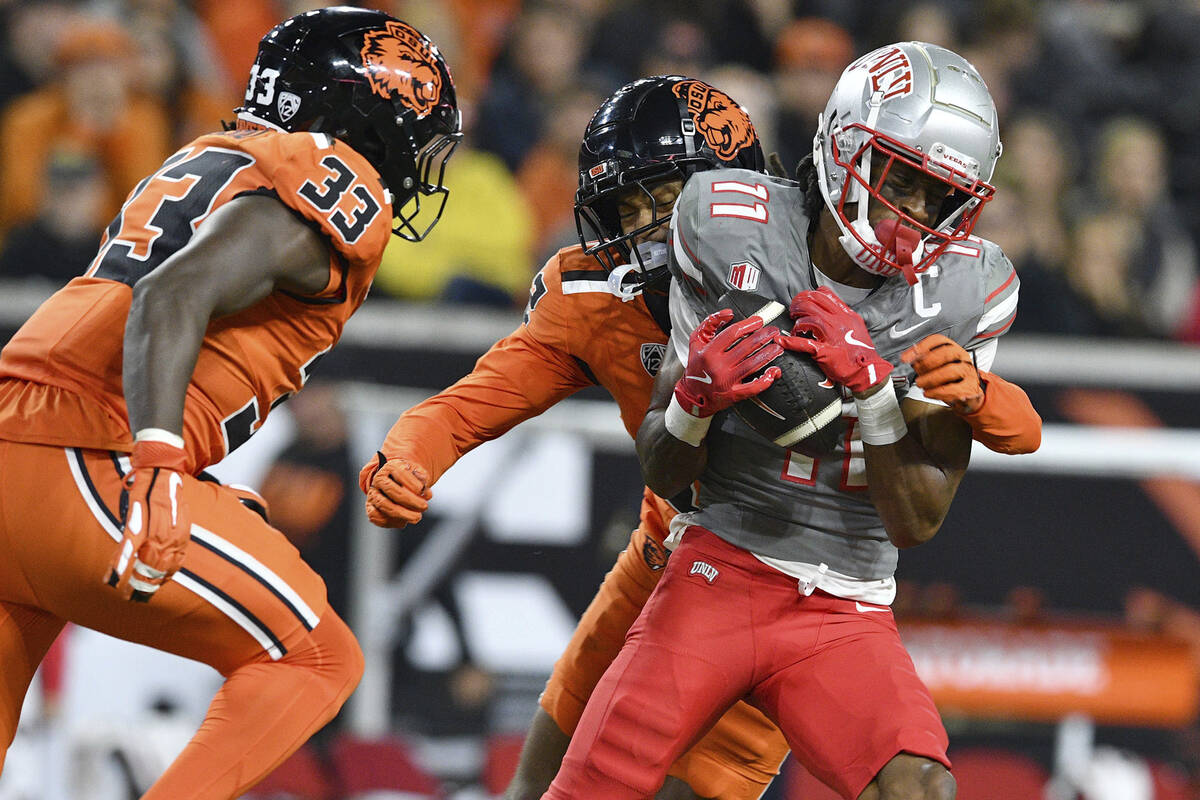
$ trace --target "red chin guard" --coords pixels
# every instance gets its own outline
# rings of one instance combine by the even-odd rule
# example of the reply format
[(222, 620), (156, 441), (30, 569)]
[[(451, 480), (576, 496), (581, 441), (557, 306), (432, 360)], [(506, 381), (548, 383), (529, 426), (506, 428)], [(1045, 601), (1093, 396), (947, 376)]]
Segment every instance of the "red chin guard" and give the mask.
[(909, 285), (916, 285), (917, 278), (913, 262), (913, 254), (920, 242), (920, 233), (915, 229), (902, 225), (898, 219), (888, 218), (878, 223), (874, 229), (876, 237), (885, 250), (894, 253), (896, 257), (896, 261)]

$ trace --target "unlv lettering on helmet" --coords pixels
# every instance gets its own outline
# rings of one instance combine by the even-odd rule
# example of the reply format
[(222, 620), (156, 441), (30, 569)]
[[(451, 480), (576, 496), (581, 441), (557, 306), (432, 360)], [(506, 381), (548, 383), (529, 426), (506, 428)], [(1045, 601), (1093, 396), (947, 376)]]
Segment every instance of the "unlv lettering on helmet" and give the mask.
[(907, 55), (898, 48), (894, 47), (887, 50), (871, 54), (859, 65), (868, 71), (873, 92), (883, 92), (883, 99), (885, 100), (910, 94), (913, 90), (913, 69)]
[(691, 80), (681, 82), (672, 87), (673, 93), (683, 100), (705, 142), (724, 160), (730, 160), (743, 148), (754, 144), (757, 140), (756, 132), (748, 115), (730, 96), (701, 81)]
[(398, 96), (406, 106), (416, 111), (418, 118), (425, 117), (440, 99), (442, 90), (442, 78), (429, 44), (416, 30), (397, 20), (388, 20), (384, 30), (369, 31), (365, 36), (361, 56), (372, 90), (385, 98)]

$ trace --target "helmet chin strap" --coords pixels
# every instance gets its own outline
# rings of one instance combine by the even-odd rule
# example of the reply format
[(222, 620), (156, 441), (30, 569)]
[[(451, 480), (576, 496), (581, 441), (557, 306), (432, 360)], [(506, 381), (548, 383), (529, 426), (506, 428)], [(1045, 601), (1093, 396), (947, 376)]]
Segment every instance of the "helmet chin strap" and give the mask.
[[(838, 240), (843, 249), (856, 265), (869, 272), (887, 277), (903, 274), (910, 285), (916, 285), (915, 265), (923, 256), (924, 242), (917, 230), (899, 224), (898, 220), (890, 218), (881, 221), (873, 230), (867, 220), (859, 219), (851, 223), (852, 231), (843, 226), (844, 233)], [(878, 254), (888, 251), (894, 252), (900, 264), (899, 268), (882, 260)]]
[(914, 257), (919, 260), (924, 243), (918, 230), (902, 225), (898, 219), (889, 218), (881, 221), (875, 228), (874, 232), (883, 248), (894, 253), (900, 265), (900, 269), (909, 285), (916, 285), (917, 279), (914, 264)]
[(607, 280), (607, 287), (610, 292), (624, 302), (628, 302), (641, 293), (645, 287), (645, 277), (654, 270), (666, 266), (669, 252), (667, 244), (659, 242), (648, 241), (637, 244), (631, 263), (619, 266), (610, 271)]

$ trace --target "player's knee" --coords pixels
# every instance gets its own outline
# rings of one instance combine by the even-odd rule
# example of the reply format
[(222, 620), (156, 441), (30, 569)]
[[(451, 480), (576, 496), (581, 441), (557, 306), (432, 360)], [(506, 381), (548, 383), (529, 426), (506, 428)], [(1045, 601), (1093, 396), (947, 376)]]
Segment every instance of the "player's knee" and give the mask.
[(956, 782), (944, 765), (930, 759), (903, 753), (893, 758), (880, 772), (873, 783), (877, 785), (879, 800), (954, 800), (956, 793)]
[(344, 701), (359, 683), (364, 670), (364, 657), (358, 642), (346, 624), (333, 610), (329, 609), (309, 634), (305, 646), (297, 648), (285, 658), (295, 665), (307, 668), (319, 677), (321, 685), (332, 695)]
[(364, 655), (358, 641), (344, 621), (331, 611), (326, 614), (318, 628), (329, 627), (323, 633), (329, 649), (335, 656), (337, 679), (346, 685), (346, 697), (350, 694), (360, 681), (365, 667)]

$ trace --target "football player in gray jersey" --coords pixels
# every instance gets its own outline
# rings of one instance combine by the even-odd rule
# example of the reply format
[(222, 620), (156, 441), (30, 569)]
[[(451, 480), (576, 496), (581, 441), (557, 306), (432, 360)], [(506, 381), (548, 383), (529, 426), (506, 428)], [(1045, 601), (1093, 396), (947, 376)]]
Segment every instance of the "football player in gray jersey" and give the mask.
[[(746, 698), (779, 725), (803, 766), (846, 798), (954, 798), (945, 727), (899, 638), (891, 612), (898, 549), (928, 541), (939, 529), (969, 460), (972, 420), (984, 395), (976, 372), (990, 367), (998, 339), (1015, 317), (1019, 281), (999, 247), (969, 235), (993, 188), (987, 183), (1001, 151), (994, 104), (978, 72), (957, 54), (933, 45), (906, 41), (871, 52), (845, 69), (821, 118), (813, 150), (793, 181), (737, 170), (708, 171), (687, 182), (672, 218), (672, 345), (638, 436), (638, 452), (648, 487), (667, 497), (698, 480), (697, 509), (672, 521), (673, 554), (657, 588), (591, 699), (547, 798), (642, 798), (660, 785), (667, 766), (731, 703)], [(727, 410), (775, 381), (779, 369), (766, 365), (785, 349), (808, 353), (843, 391), (847, 433), (838, 449), (816, 458), (777, 446)], [(753, 316), (737, 323), (717, 301), (730, 288), (749, 290), (787, 305), (795, 324), (789, 337)], [(949, 367), (955, 378), (931, 377)]]

